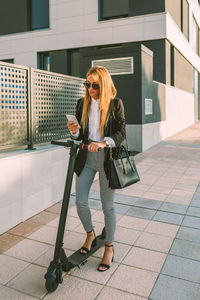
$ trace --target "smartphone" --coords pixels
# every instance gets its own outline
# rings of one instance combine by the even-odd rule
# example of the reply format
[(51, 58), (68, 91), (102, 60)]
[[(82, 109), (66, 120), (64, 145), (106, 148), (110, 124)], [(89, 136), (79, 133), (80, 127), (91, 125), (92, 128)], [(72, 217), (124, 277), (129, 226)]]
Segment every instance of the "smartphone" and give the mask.
[(75, 115), (73, 115), (67, 114), (66, 116), (68, 121), (70, 121), (76, 123), (80, 126), (77, 119)]

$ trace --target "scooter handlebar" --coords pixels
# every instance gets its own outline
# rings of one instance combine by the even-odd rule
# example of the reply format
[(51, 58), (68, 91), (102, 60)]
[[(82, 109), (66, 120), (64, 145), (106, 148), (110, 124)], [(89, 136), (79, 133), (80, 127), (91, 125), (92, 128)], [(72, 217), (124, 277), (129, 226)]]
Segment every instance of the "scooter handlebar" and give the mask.
[[(70, 147), (74, 144), (74, 141), (72, 140), (69, 140), (65, 141), (51, 141), (51, 144), (56, 145), (67, 147), (69, 148)], [(88, 144), (80, 143), (82, 144), (77, 144), (77, 146), (79, 149), (86, 150), (87, 152), (88, 148)], [(100, 149), (102, 148), (98, 148), (98, 151), (102, 150)]]

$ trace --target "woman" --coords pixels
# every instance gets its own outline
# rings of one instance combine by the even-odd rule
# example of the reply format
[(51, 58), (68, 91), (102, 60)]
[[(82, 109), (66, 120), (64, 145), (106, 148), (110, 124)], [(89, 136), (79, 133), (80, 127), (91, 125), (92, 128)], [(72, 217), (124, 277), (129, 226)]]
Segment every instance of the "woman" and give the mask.
[[(109, 186), (108, 175), (109, 177), (109, 147), (114, 147), (113, 152), (115, 153), (122, 142), (125, 138), (125, 123), (124, 110), (122, 100), (115, 98), (116, 92), (112, 79), (107, 69), (101, 66), (97, 66), (89, 69), (86, 76), (85, 89), (85, 96), (77, 102), (76, 112), (76, 116), (80, 126), (76, 123), (68, 122), (67, 125), (71, 133), (73, 139), (82, 140), (84, 144), (89, 144), (88, 151), (80, 150), (77, 155), (75, 164), (76, 182), (76, 201), (77, 211), (87, 235), (85, 242), (79, 252), (84, 255), (88, 253), (96, 236), (93, 228), (90, 210), (88, 204), (88, 199), (89, 191), (95, 176), (95, 172), (99, 172), (100, 190), (101, 199), (105, 222), (106, 240), (104, 253), (102, 261), (97, 270), (101, 272), (105, 271), (110, 268), (114, 253), (113, 244), (116, 225), (116, 217), (114, 207), (114, 191)], [(103, 149), (98, 152), (99, 148)]]

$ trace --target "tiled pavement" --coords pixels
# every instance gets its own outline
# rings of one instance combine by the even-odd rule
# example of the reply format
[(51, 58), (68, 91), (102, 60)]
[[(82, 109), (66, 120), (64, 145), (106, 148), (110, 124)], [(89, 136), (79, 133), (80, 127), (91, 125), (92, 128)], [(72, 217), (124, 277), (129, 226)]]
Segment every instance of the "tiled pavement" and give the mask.
[[(115, 259), (110, 270), (104, 273), (97, 272), (96, 269), (101, 259), (103, 249), (96, 252), (81, 269), (76, 268), (65, 274), (63, 283), (59, 285), (56, 291), (48, 294), (45, 289), (44, 275), (49, 264), (52, 259), (60, 209), (60, 202), (0, 236), (0, 299), (4, 300), (17, 299), (53, 299), (92, 300), (113, 299), (140, 300), (144, 299), (161, 300), (200, 300), (200, 122), (184, 131), (171, 137), (147, 151), (136, 156), (136, 162), (141, 179), (139, 183), (127, 188), (117, 191), (116, 198), (117, 224), (115, 244)], [(81, 246), (85, 238), (84, 232), (76, 213), (74, 205), (74, 197), (72, 193), (64, 240), (64, 247), (68, 256)], [(96, 232), (100, 233), (103, 227), (103, 216), (101, 210), (98, 181), (93, 184), (90, 196), (90, 203)]]

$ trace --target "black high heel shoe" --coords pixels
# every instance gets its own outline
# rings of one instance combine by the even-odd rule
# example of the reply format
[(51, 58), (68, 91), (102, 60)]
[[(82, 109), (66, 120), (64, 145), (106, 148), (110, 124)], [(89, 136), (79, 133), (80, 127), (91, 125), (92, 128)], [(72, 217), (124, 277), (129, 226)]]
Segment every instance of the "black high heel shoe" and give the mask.
[[(86, 255), (90, 252), (91, 248), (89, 249), (83, 246), (83, 247), (80, 248), (80, 254), (85, 255)], [(92, 242), (91, 247), (96, 246), (96, 241), (97, 243), (96, 239), (96, 235), (94, 229), (89, 232), (86, 233), (90, 233), (93, 232), (94, 236), (94, 238)], [(81, 252), (81, 250), (85, 251), (86, 252)]]
[[(100, 263), (97, 269), (99, 272), (103, 272), (108, 270), (108, 269), (112, 266), (107, 264), (101, 263)], [(113, 262), (114, 258), (114, 249), (113, 245), (109, 245), (105, 244), (105, 247), (113, 247), (113, 254), (111, 262)], [(106, 269), (100, 269), (100, 267), (104, 267)]]

